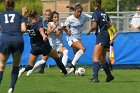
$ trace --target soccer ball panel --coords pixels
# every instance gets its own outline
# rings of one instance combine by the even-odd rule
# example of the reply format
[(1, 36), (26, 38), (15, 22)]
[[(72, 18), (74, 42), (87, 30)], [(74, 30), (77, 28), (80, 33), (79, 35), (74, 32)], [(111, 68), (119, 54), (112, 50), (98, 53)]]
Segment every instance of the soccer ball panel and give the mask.
[(85, 69), (81, 67), (80, 67), (76, 69), (75, 74), (77, 76), (84, 76), (85, 74)]

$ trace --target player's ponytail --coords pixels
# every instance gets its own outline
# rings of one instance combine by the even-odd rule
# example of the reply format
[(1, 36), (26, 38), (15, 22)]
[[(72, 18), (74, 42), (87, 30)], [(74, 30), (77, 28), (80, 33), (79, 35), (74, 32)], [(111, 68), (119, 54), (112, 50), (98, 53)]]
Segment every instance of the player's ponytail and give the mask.
[(15, 4), (14, 0), (7, 0), (5, 5), (5, 9), (8, 10), (13, 10), (15, 6)]

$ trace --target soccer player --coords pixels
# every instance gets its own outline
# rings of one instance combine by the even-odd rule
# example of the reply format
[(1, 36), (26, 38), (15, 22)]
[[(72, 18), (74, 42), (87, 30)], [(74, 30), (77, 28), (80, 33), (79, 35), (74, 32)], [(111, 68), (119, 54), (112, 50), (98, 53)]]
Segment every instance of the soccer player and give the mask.
[[(58, 67), (61, 69), (65, 76), (66, 74), (67, 76), (67, 72), (57, 53), (54, 49), (53, 50), (48, 40), (48, 38), (46, 34), (44, 32), (43, 26), (41, 21), (38, 21), (39, 17), (38, 18), (38, 14), (36, 10), (32, 10), (34, 11), (30, 11), (28, 16), (30, 17), (32, 21), (31, 20), (31, 24), (27, 31), (28, 31), (30, 38), (31, 48), (29, 60), (28, 65), (24, 68), (22, 68), (19, 72), (19, 76), (17, 77), (20, 77), (23, 72), (27, 71), (32, 69), (35, 63), (35, 62), (39, 55), (48, 56), (52, 57), (56, 62)], [(46, 57), (41, 57), (45, 59), (41, 59), (45, 61), (46, 61)]]
[(69, 32), (69, 35), (67, 39), (69, 46), (71, 46), (75, 55), (74, 56), (73, 60), (72, 60), (70, 68), (71, 68), (69, 72), (69, 74), (75, 71), (75, 66), (80, 57), (82, 56), (85, 51), (86, 50), (84, 46), (81, 42), (81, 37), (83, 30), (83, 26), (86, 21), (90, 20), (91, 16), (90, 16), (86, 14), (82, 13), (83, 9), (83, 8), (78, 2), (73, 9), (74, 10), (74, 14), (73, 14), (67, 18), (65, 22), (63, 27), (62, 28), (62, 29), (66, 29), (67, 26), (68, 27), (70, 28), (66, 30), (70, 31)]
[[(17, 80), (18, 78), (19, 69), (19, 65), (22, 54), (24, 47), (24, 43), (22, 35), (22, 33), (26, 32), (25, 18), (19, 13), (14, 10), (15, 4), (16, 3), (12, 0), (8, 0), (5, 5), (5, 7), (6, 11), (0, 14), (0, 24), (2, 31), (0, 33), (0, 85), (2, 80), (2, 79), (5, 68), (6, 65), (5, 65), (8, 58), (9, 58), (10, 54), (12, 54), (13, 60), (13, 66), (11, 74), (11, 83), (10, 87), (8, 91), (8, 93), (12, 93), (14, 92), (14, 88)], [(25, 14), (26, 9), (25, 7), (22, 9), (22, 13)]]
[[(62, 36), (63, 32), (61, 31), (59, 31), (59, 29), (62, 25), (62, 23), (59, 23), (59, 13), (55, 11), (53, 12), (52, 13), (52, 22), (49, 22), (48, 25), (48, 29), (46, 30), (49, 30), (45, 33), (47, 33), (50, 44), (53, 48), (54, 49), (61, 55), (61, 53), (63, 53), (62, 62), (64, 66), (66, 66), (68, 59), (68, 52), (67, 48), (63, 45)], [(40, 61), (36, 62), (36, 63), (33, 68), (34, 69), (32, 69), (27, 72), (27, 76), (29, 76), (34, 70), (35, 69), (41, 65), (41, 64), (45, 64), (41, 61)]]
[(94, 11), (92, 16), (93, 20), (93, 23), (91, 27), (87, 32), (87, 34), (91, 34), (89, 33), (95, 30), (96, 30), (95, 34), (96, 36), (96, 44), (94, 48), (93, 59), (93, 78), (90, 80), (94, 83), (100, 82), (99, 81), (98, 76), (100, 61), (102, 64), (102, 66), (107, 76), (106, 81), (107, 82), (109, 82), (114, 79), (114, 77), (111, 73), (110, 68), (109, 70), (109, 66), (105, 59), (106, 54), (106, 50), (110, 47), (110, 39), (108, 31), (107, 30), (109, 26), (110, 28), (111, 24), (110, 20), (107, 14), (101, 9), (101, 5), (102, 1), (100, 0), (94, 0), (93, 3), (93, 4), (95, 11)]

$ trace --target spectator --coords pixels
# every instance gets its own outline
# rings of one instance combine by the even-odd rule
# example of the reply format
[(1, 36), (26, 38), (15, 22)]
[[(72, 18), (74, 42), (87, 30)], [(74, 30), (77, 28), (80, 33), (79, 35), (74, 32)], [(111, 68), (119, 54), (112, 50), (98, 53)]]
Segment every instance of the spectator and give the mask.
[(131, 31), (140, 31), (140, 6), (139, 4), (136, 8), (136, 12), (137, 11), (133, 17), (132, 18), (129, 29)]

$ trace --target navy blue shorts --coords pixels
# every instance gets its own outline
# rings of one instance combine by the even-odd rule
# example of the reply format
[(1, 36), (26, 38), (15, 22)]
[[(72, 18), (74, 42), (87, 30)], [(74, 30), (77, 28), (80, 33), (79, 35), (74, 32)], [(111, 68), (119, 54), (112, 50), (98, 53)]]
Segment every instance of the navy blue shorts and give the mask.
[(100, 44), (106, 48), (109, 49), (110, 47), (110, 38), (108, 33), (107, 32), (105, 33), (101, 33), (96, 36), (96, 44)]
[(52, 48), (48, 42), (43, 42), (41, 43), (31, 44), (31, 49), (30, 53), (32, 53), (32, 54), (37, 56), (43, 54), (43, 56), (44, 56), (48, 55), (51, 51)]
[(12, 36), (8, 36), (10, 37), (0, 37), (0, 53), (5, 54), (11, 54), (9, 53), (16, 54), (22, 54), (22, 53), (24, 49), (24, 42), (22, 37)]

